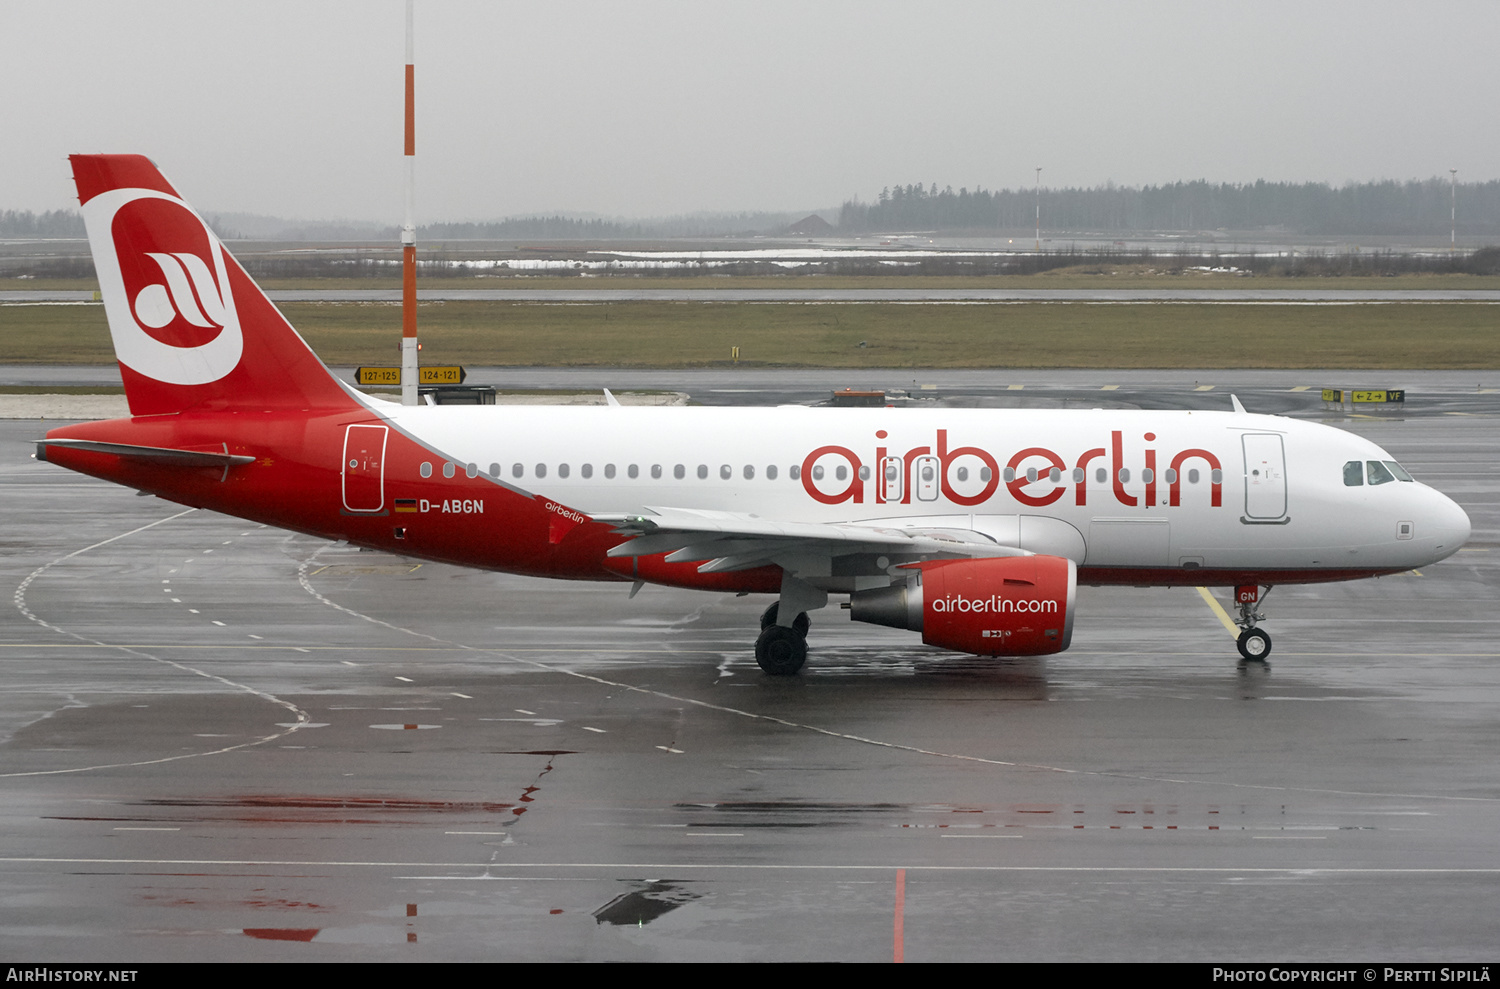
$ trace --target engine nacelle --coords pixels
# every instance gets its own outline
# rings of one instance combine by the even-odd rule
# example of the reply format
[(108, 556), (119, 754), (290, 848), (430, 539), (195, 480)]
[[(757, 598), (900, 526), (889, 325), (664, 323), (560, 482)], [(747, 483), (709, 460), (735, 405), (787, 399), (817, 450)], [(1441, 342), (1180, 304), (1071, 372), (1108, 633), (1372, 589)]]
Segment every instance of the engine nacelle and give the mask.
[(854, 592), (849, 603), (853, 620), (921, 631), (925, 644), (982, 655), (1040, 655), (1060, 652), (1070, 645), (1076, 596), (1076, 565), (1072, 560), (1056, 556), (1036, 555), (1030, 556), (924, 562), (911, 568), (918, 572), (905, 582), (885, 588)]

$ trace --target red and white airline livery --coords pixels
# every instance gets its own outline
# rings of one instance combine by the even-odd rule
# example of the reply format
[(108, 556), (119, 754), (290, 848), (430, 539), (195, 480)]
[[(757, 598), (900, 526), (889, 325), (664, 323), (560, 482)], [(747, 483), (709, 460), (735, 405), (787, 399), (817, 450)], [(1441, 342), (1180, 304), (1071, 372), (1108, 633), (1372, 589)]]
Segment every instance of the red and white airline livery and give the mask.
[(918, 631), (929, 645), (984, 655), (1043, 655), (1069, 647), (1078, 584), (1234, 586), (1245, 659), (1262, 659), (1271, 647), (1257, 611), (1261, 585), (1342, 580), (1400, 572), (1446, 558), (1469, 538), (1470, 520), (1452, 500), (1412, 478), (1377, 445), (1337, 429), (1285, 418), (1233, 412), (1036, 411), (776, 408), (404, 407), (368, 397), (336, 380), (197, 215), (144, 156), (79, 155), (71, 160), (132, 417), (56, 428), (37, 447), (46, 461), (186, 504), (408, 556), (543, 577), (653, 583), (708, 590), (773, 594), (754, 651), (767, 673), (794, 674), (806, 658), (807, 613), (844, 594), (853, 619)]

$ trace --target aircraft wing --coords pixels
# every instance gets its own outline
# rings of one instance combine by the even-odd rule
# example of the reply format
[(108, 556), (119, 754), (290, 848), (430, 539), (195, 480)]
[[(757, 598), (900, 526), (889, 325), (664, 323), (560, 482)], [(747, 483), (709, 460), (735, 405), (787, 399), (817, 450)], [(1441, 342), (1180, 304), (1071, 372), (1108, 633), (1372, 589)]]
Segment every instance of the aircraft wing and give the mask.
[(777, 521), (747, 514), (651, 506), (639, 514), (591, 516), (597, 521), (613, 523), (617, 533), (633, 537), (609, 551), (611, 557), (638, 557), (665, 553), (666, 562), (701, 562), (698, 571), (708, 573), (742, 570), (773, 563), (795, 570), (804, 570), (808, 560), (871, 555), (885, 556), (889, 561), (875, 573), (894, 565), (922, 560), (1020, 556), (1031, 555), (1028, 551), (1000, 545), (986, 535), (967, 529), (904, 528), (867, 523), (816, 523)]

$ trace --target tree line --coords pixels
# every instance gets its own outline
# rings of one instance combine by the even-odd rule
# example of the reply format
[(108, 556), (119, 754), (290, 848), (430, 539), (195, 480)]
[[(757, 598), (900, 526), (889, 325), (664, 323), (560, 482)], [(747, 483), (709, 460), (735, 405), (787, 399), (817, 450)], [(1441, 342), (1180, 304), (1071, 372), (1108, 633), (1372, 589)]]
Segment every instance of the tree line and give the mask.
[(1500, 235), (1500, 181), (1458, 184), (1455, 191), (1447, 179), (1435, 178), (1422, 181), (1352, 183), (1337, 187), (1322, 183), (1257, 182), (1241, 184), (1197, 181), (1138, 187), (1107, 185), (1089, 188), (974, 190), (911, 184), (884, 188), (874, 202), (846, 201), (840, 209), (839, 230), (848, 233), (920, 230), (1028, 229), (1034, 226), (1039, 199), (1043, 230), (1082, 232), (1134, 231), (1275, 230), (1307, 235), (1436, 235), (1450, 232), (1450, 210), (1456, 190), (1459, 234), (1472, 237)]

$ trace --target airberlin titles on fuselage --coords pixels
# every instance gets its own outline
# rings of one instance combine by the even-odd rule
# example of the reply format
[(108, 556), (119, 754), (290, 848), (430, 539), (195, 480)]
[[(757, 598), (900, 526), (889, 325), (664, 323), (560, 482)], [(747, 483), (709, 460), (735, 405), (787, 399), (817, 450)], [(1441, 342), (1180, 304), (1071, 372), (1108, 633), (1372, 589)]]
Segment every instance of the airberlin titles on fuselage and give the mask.
[[(1190, 447), (1173, 453), (1163, 474), (1158, 472), (1159, 450), (1148, 446), (1140, 453), (1139, 496), (1127, 488), (1136, 472), (1126, 465), (1124, 431), (1111, 431), (1109, 445), (1083, 450), (1071, 463), (1059, 453), (1042, 446), (1025, 447), (1012, 455), (1002, 470), (994, 454), (978, 446), (949, 447), (948, 430), (938, 428), (934, 446), (917, 446), (898, 454), (884, 445), (875, 447), (873, 469), (848, 447), (833, 444), (821, 446), (808, 453), (800, 467), (800, 482), (808, 495), (822, 504), (904, 504), (937, 500), (939, 493), (950, 502), (968, 507), (984, 504), (994, 497), (1002, 484), (1015, 500), (1026, 506), (1045, 507), (1062, 500), (1072, 486), (1075, 506), (1088, 506), (1089, 485), (1109, 482), (1114, 500), (1127, 507), (1155, 506), (1164, 481), (1169, 507), (1181, 506), (1183, 480), (1197, 481), (1199, 463), (1209, 471), (1210, 507), (1222, 506), (1222, 461), (1211, 450)], [(824, 464), (832, 464), (833, 490), (819, 484), (830, 472)], [(1027, 488), (1048, 483), (1052, 489), (1038, 493)], [(1158, 438), (1152, 431), (1141, 436), (1148, 445)], [(886, 441), (889, 432), (879, 429), (874, 438)]]

